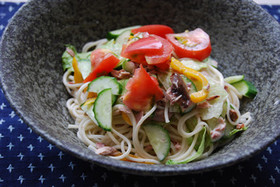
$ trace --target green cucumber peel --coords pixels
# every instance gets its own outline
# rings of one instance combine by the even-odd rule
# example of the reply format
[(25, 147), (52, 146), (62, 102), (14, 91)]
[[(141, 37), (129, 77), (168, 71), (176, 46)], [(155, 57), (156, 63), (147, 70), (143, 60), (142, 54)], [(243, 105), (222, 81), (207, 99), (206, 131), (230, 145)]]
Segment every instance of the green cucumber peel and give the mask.
[(226, 82), (230, 84), (232, 84), (240, 81), (244, 79), (244, 75), (236, 75), (234, 76), (227, 77), (223, 80)]
[(156, 123), (147, 123), (143, 125), (143, 127), (150, 142), (159, 160), (162, 161), (166, 158), (169, 153), (170, 149), (171, 143), (170, 137), (168, 131), (161, 126), (160, 124)]
[(233, 84), (232, 85), (237, 89), (239, 93), (246, 97), (250, 98), (254, 98), (256, 96), (257, 92), (257, 90), (255, 86), (250, 82), (245, 80), (242, 80)]
[(122, 28), (123, 29), (118, 29), (108, 32), (106, 37), (108, 40), (115, 39), (124, 32), (130, 30), (140, 27), (139, 25), (135, 25), (137, 26), (133, 26)]
[(105, 76), (100, 76), (89, 83), (87, 91), (90, 92), (100, 93), (101, 91), (105, 89), (110, 88), (112, 89), (112, 93), (113, 95), (117, 95), (121, 94), (122, 90), (122, 86), (117, 80), (115, 77)]
[(107, 89), (102, 90), (98, 95), (94, 103), (93, 110), (94, 115), (98, 125), (100, 127), (106, 131), (111, 131), (112, 129), (112, 95), (113, 97), (112, 93), (111, 88), (107, 88)]

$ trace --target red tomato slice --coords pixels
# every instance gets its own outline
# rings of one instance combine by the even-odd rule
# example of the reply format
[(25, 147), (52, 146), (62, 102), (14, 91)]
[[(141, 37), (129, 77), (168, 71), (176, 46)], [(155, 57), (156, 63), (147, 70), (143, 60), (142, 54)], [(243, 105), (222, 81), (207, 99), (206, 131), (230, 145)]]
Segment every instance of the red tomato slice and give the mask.
[(150, 37), (142, 38), (136, 41), (129, 44), (125, 51), (126, 54), (139, 54), (152, 55), (161, 53), (163, 50), (163, 46), (162, 42), (157, 40), (153, 37), (149, 36)]
[(91, 81), (100, 76), (105, 75), (106, 75), (112, 71), (120, 61), (115, 55), (113, 55), (111, 51), (106, 49), (95, 49), (91, 54), (90, 60), (91, 60), (92, 67), (92, 71), (88, 76), (83, 82), (85, 83)]
[(137, 111), (144, 111), (148, 109), (151, 104), (153, 100), (157, 101), (163, 98), (163, 91), (160, 89), (158, 81), (153, 77), (150, 76), (143, 67), (144, 66), (140, 65), (140, 68), (136, 69), (134, 74), (133, 76), (128, 82), (126, 86), (127, 91), (123, 98), (123, 103), (131, 109)]
[(180, 58), (186, 57), (191, 58), (197, 59), (197, 60), (201, 61), (210, 56), (211, 50), (212, 50), (209, 35), (199, 28), (196, 29), (192, 31), (176, 34), (167, 34), (166, 36), (168, 41), (173, 45), (176, 55)]
[(156, 65), (166, 63), (168, 62), (171, 56), (173, 49), (172, 45), (166, 40), (163, 38), (155, 35), (151, 35), (145, 38), (142, 38), (123, 47), (123, 49), (121, 55), (124, 57), (128, 58), (133, 61), (144, 65)]
[(152, 34), (165, 38), (167, 33), (168, 34), (174, 33), (173, 29), (168, 26), (164, 25), (156, 24), (152, 25), (147, 25), (137, 28), (131, 30), (132, 33), (135, 34), (139, 32), (149, 32), (147, 33)]
[(139, 54), (135, 53), (127, 53), (127, 50), (129, 50), (129, 45), (123, 45), (121, 55), (122, 56), (129, 59), (134, 62), (145, 65), (147, 65), (145, 58), (145, 55), (143, 53)]
[(171, 56), (173, 49), (172, 45), (165, 39), (161, 37), (154, 35), (153, 36), (153, 37), (160, 41), (163, 45), (163, 52), (161, 54), (155, 55), (151, 55), (147, 54), (145, 57), (147, 63), (150, 65), (164, 64), (168, 63), (171, 57)]

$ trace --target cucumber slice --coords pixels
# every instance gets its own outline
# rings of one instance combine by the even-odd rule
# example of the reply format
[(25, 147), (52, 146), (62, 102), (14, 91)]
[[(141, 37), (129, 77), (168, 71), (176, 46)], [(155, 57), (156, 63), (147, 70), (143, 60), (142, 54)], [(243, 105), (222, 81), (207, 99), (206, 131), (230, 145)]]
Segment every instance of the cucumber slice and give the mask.
[(230, 84), (232, 84), (240, 81), (244, 79), (244, 75), (237, 75), (235, 76), (231, 76), (224, 79), (224, 81)]
[(106, 76), (102, 76), (95, 79), (90, 83), (89, 83), (87, 92), (93, 92), (98, 93), (105, 89), (110, 88), (112, 89), (112, 94), (114, 95), (118, 95), (120, 94), (122, 90), (121, 86), (115, 77)]
[(111, 31), (107, 34), (107, 38), (108, 40), (115, 39), (121, 34), (126, 31), (134, 29), (139, 27), (141, 26), (130, 26), (132, 27), (128, 27), (124, 28)]
[(257, 90), (253, 84), (248, 81), (244, 80), (240, 80), (242, 81), (237, 82), (233, 84), (232, 84), (239, 92), (241, 94), (246, 97), (250, 98), (254, 98), (256, 96), (257, 92)]
[(159, 160), (162, 161), (166, 158), (169, 152), (171, 143), (169, 134), (167, 130), (165, 129), (160, 125), (155, 123), (150, 123), (143, 125), (143, 127), (150, 142)]
[(166, 71), (168, 72), (159, 72), (157, 76), (160, 84), (164, 87), (165, 90), (169, 90), (168, 89), (171, 85), (172, 84), (170, 78), (170, 77), (172, 74), (172, 72), (170, 71)]
[(108, 89), (105, 89), (99, 93), (94, 103), (93, 109), (94, 115), (95, 113), (95, 118), (97, 122), (98, 126), (99, 126), (105, 130), (107, 131), (111, 131), (112, 129), (112, 92), (111, 88), (106, 88)]

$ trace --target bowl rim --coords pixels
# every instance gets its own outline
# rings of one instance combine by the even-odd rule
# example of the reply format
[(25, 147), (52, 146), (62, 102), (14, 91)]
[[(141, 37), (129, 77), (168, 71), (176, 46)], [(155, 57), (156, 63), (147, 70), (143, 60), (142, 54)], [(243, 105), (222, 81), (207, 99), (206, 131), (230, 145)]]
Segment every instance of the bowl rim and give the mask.
[[(77, 149), (72, 149), (66, 146), (65, 146), (63, 142), (52, 137), (45, 133), (45, 131), (37, 127), (35, 122), (27, 116), (24, 113), (21, 109), (16, 106), (11, 95), (8, 90), (8, 86), (3, 79), (2, 74), (0, 69), (0, 82), (3, 92), (11, 107), (16, 113), (24, 122), (27, 125), (38, 135), (39, 135), (49, 142), (56, 146), (60, 149), (78, 158), (98, 165), (115, 171), (119, 171), (132, 174), (140, 175), (167, 176), (187, 174), (192, 174), (201, 172), (205, 172), (230, 166), (237, 163), (250, 158), (263, 150), (280, 137), (280, 130), (275, 130), (273, 135), (272, 133), (269, 140), (263, 141), (257, 148), (251, 149), (238, 158), (224, 160), (218, 164), (210, 164), (206, 167), (199, 165), (199, 167), (191, 168), (192, 163), (181, 165), (177, 165), (169, 166), (165, 164), (163, 168), (162, 165), (151, 165), (147, 168), (146, 164), (142, 164), (130, 162), (125, 162), (97, 155), (96, 154), (94, 158), (90, 155), (81, 154)], [(19, 9), (11, 19), (4, 31), (0, 43), (0, 64), (2, 60), (3, 62), (2, 55), (4, 50), (3, 43), (9, 39), (8, 35), (11, 34), (11, 26), (25, 10), (31, 7), (40, 1), (36, 0), (30, 0), (21, 6)], [(271, 17), (271, 22), (280, 28), (279, 23), (267, 12), (254, 2), (244, 0), (246, 1), (242, 1), (243, 5), (259, 7), (260, 11), (264, 11), (265, 15)], [(200, 162), (196, 161), (195, 163)]]

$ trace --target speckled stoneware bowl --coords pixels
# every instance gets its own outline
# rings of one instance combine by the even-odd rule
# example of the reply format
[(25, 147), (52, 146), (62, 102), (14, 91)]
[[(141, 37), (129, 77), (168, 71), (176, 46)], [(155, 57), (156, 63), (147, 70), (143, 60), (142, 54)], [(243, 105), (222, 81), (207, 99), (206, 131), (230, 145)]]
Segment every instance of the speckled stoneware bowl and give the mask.
[[(163, 1), (153, 0), (146, 1), (140, 0), (122, 0), (118, 1), (102, 0), (33, 0), (23, 6), (10, 23), (2, 39), (0, 50), (0, 73), (2, 86), (7, 98), (13, 107), (25, 122), (29, 125), (40, 135), (63, 150), (72, 154), (82, 159), (114, 170), (144, 175), (174, 175), (206, 171), (231, 165), (250, 157), (272, 143), (280, 135), (280, 86), (279, 82), (280, 66), (280, 26), (268, 13), (251, 1), (231, 0), (167, 0)], [(61, 64), (61, 56), (65, 48), (64, 44), (74, 44), (80, 51), (83, 44), (89, 41), (100, 39), (106, 36), (107, 31), (132, 25), (157, 23), (169, 25), (177, 32), (181, 32), (186, 29), (203, 28), (211, 37), (213, 49), (212, 55), (219, 63), (219, 68), (225, 76), (244, 74), (247, 79), (255, 84), (259, 92), (255, 100), (242, 99), (241, 112), (251, 111), (254, 118), (249, 129), (225, 146), (206, 159), (184, 165), (167, 166), (163, 165), (147, 165), (113, 160), (93, 153), (77, 138), (75, 132), (67, 129), (68, 123), (73, 121), (65, 106), (66, 101), (69, 97), (62, 83), (63, 70)]]

